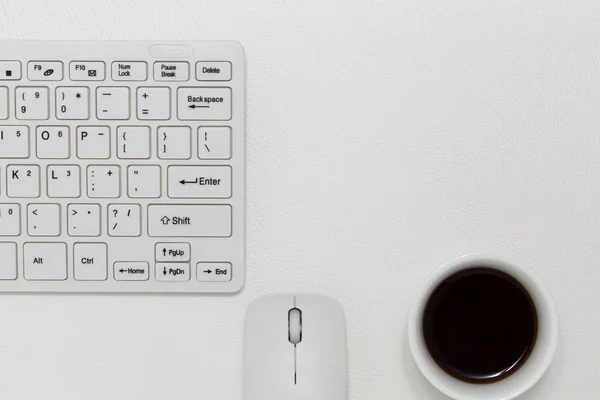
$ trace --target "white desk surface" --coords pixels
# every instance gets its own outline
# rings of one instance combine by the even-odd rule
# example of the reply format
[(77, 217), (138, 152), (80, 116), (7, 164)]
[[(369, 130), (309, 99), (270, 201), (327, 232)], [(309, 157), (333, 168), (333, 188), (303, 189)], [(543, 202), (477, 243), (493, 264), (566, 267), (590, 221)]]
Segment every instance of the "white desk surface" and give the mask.
[(80, 400), (242, 399), (242, 325), (247, 304), (259, 295), (274, 292), (325, 292), (339, 299), (347, 310), (352, 400), (443, 400), (414, 367), (405, 336), (408, 309), (427, 276), (439, 265), (464, 253), (485, 252), (531, 268), (541, 276), (555, 296), (561, 319), (561, 347), (547, 376), (524, 400), (593, 399), (600, 392), (600, 174), (600, 6), (596, 0), (497, 1), (379, 0), (288, 1), (112, 0), (3, 0), (0, 4), (0, 38), (11, 39), (234, 39), (245, 46), (248, 67), (247, 286), (236, 296), (43, 295), (0, 295), (0, 398)]

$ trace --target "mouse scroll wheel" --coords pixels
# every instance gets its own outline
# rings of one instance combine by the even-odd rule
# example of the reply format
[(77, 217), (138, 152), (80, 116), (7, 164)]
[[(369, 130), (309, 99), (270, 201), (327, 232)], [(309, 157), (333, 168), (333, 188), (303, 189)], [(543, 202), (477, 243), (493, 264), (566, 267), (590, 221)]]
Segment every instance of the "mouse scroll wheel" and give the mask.
[(299, 308), (294, 308), (289, 311), (288, 316), (288, 338), (291, 343), (295, 345), (302, 341), (302, 312)]

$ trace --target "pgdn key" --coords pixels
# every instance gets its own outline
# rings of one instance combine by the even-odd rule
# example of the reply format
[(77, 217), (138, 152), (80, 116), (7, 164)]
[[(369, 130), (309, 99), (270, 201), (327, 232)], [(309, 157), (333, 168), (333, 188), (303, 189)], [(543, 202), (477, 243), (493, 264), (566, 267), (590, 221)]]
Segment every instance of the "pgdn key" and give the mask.
[(190, 265), (187, 263), (157, 263), (155, 271), (157, 281), (184, 282), (190, 280)]

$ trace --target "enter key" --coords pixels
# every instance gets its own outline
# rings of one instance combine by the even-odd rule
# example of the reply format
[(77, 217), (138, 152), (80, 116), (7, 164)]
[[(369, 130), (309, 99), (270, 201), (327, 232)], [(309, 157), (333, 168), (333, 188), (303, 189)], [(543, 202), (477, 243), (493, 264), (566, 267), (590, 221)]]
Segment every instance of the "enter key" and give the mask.
[(232, 170), (230, 166), (172, 166), (168, 168), (168, 196), (172, 198), (231, 198), (232, 176)]

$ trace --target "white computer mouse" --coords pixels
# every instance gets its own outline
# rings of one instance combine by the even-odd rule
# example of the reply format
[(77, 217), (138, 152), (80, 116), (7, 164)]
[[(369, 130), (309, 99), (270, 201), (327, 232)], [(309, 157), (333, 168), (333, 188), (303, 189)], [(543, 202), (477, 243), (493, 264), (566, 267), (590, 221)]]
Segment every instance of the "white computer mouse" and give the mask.
[(319, 295), (270, 295), (258, 299), (252, 303), (247, 312), (245, 323), (244, 344), (244, 400), (348, 400), (348, 372), (346, 326), (344, 313), (340, 304), (330, 297)]

